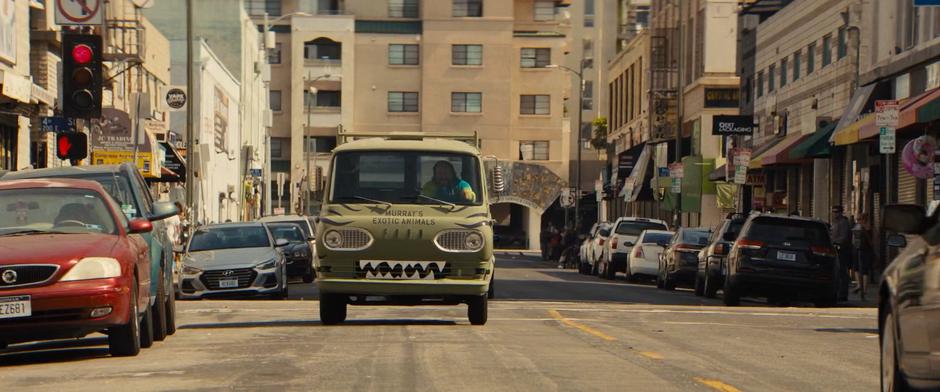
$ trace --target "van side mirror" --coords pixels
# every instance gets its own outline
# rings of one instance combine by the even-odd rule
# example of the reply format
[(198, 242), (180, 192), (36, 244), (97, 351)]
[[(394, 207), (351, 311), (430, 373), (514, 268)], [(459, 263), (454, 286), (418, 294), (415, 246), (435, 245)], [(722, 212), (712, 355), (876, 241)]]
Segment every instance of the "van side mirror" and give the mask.
[(886, 205), (883, 212), (883, 220), (885, 229), (889, 231), (905, 234), (913, 234), (918, 235), (924, 233), (930, 224), (930, 220), (926, 215), (926, 211), (923, 207), (916, 205), (902, 204)]
[(906, 238), (903, 235), (895, 234), (888, 237), (887, 241), (887, 245), (890, 247), (899, 248), (903, 248), (907, 246)]

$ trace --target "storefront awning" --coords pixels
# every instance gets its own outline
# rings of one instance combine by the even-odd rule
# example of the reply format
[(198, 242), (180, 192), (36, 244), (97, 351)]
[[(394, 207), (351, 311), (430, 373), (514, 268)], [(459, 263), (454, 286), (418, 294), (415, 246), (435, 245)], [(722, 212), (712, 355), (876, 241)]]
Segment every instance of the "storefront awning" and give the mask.
[(914, 123), (925, 123), (940, 119), (940, 87), (926, 92), (915, 98), (909, 103), (902, 106), (901, 110), (899, 128), (905, 127)]
[[(837, 125), (829, 142), (839, 145), (843, 145), (856, 143), (859, 139), (858, 131), (860, 123), (864, 118), (860, 118), (862, 111), (868, 102), (877, 83), (874, 83), (858, 88), (853, 95), (850, 102)], [(873, 114), (871, 120), (873, 123)]]
[(768, 151), (764, 156), (761, 162), (762, 166), (766, 166), (795, 163), (797, 162), (789, 158), (789, 151), (810, 136), (809, 134), (788, 135), (786, 138)]
[(649, 145), (644, 145), (642, 151), (636, 161), (629, 176), (625, 180), (621, 194), (626, 202), (631, 202), (636, 201), (640, 193), (644, 186), (652, 151)]
[(918, 122), (926, 123), (940, 119), (940, 97), (935, 96), (939, 90), (935, 90), (930, 100), (918, 108), (916, 110), (916, 117)]
[(861, 135), (864, 128), (866, 133), (870, 133), (874, 127), (875, 121), (875, 116), (873, 113), (869, 113), (860, 118), (859, 120), (846, 125), (847, 126), (840, 128), (837, 124), (837, 127), (830, 139), (834, 145), (840, 146), (858, 143), (859, 141), (864, 139)]
[(789, 158), (794, 160), (803, 159), (810, 159), (830, 156), (830, 146), (829, 139), (837, 124), (832, 122), (830, 125), (819, 129), (790, 150), (789, 154)]
[(758, 169), (762, 167), (762, 162), (763, 158), (767, 152), (778, 144), (786, 138), (779, 137), (769, 140), (763, 144), (759, 147), (752, 150), (750, 164), (748, 165), (749, 169)]
[[(899, 106), (899, 120), (896, 129), (900, 130), (919, 123), (925, 123), (931, 121), (928, 119), (923, 119), (918, 115), (918, 111), (936, 100), (940, 99), (940, 89), (935, 89), (901, 101)], [(873, 113), (866, 122), (860, 125), (858, 133), (858, 141), (860, 141), (879, 136), (879, 128), (875, 123)], [(929, 113), (925, 113), (925, 117), (929, 117)], [(940, 117), (940, 112), (937, 116)]]
[(165, 150), (165, 160), (162, 165), (161, 170), (161, 176), (157, 178), (153, 178), (147, 179), (153, 182), (185, 182), (186, 174), (186, 162), (179, 152), (170, 144), (166, 142), (159, 142), (160, 146)]

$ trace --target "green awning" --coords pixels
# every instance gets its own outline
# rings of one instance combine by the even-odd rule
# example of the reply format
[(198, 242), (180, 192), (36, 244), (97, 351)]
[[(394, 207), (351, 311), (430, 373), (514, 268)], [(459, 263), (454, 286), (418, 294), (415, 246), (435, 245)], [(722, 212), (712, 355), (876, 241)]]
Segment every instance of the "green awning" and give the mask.
[(924, 123), (934, 121), (940, 119), (940, 97), (924, 105), (917, 110), (917, 121)]
[(798, 160), (799, 159), (805, 159), (825, 157), (830, 155), (830, 144), (829, 140), (832, 133), (838, 124), (834, 122), (818, 130), (792, 149), (789, 154), (790, 159)]

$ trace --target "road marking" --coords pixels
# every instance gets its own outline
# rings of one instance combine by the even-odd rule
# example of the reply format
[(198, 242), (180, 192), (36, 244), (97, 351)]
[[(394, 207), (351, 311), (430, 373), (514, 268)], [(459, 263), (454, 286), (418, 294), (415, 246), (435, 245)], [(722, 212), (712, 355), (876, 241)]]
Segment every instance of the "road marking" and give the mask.
[(606, 341), (613, 341), (617, 340), (613, 337), (588, 326), (563, 317), (557, 310), (551, 309), (547, 312), (556, 320), (559, 321), (568, 326), (581, 330), (581, 331), (595, 336)]
[(639, 354), (650, 359), (659, 360), (660, 360), (664, 359), (663, 355), (657, 352), (645, 351), (641, 351), (643, 352), (639, 352)]
[(717, 391), (724, 392), (742, 392), (736, 388), (721, 381), (712, 379), (706, 379), (699, 377), (695, 377), (694, 380)]

